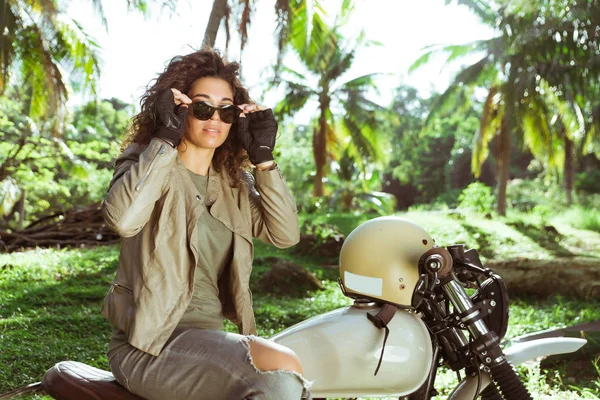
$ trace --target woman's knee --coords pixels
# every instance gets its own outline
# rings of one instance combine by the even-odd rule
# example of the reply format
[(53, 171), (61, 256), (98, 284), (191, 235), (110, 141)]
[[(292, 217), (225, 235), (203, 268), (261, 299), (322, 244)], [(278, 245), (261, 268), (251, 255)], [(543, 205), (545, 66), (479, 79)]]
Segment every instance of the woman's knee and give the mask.
[(293, 371), (303, 375), (303, 373), (300, 360), (294, 351), (282, 345), (260, 338), (253, 338), (249, 340), (250, 355), (256, 368), (262, 371), (269, 371), (280, 370)]

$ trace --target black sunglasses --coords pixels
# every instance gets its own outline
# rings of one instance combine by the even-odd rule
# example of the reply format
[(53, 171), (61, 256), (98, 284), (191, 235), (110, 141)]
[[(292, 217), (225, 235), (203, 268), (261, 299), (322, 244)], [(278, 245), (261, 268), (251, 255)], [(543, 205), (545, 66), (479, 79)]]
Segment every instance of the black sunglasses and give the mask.
[(215, 107), (211, 104), (207, 102), (196, 102), (192, 104), (192, 111), (194, 116), (198, 119), (204, 121), (208, 120), (214, 115), (215, 111), (218, 111), (220, 119), (225, 123), (232, 124), (239, 116), (242, 111), (241, 109), (234, 105), (227, 105), (220, 107)]

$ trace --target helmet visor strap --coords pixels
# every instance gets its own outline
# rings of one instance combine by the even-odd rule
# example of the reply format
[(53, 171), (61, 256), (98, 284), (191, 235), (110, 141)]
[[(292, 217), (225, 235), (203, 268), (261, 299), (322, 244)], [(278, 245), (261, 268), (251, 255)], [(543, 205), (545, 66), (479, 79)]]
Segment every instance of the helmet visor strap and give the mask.
[(384, 304), (384, 305), (378, 314), (374, 315), (367, 313), (367, 317), (378, 329), (384, 328), (385, 332), (383, 344), (379, 361), (373, 376), (376, 376), (378, 372), (382, 362), (386, 344), (389, 334), (389, 330), (388, 326), (387, 326), (395, 314), (397, 308), (389, 304)]

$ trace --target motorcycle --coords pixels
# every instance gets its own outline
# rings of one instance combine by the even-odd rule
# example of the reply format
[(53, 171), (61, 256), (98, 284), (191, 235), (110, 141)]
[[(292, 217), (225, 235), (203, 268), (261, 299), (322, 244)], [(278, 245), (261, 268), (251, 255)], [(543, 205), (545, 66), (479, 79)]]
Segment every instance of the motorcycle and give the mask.
[[(502, 278), (483, 265), (475, 249), (468, 250), (461, 244), (438, 247), (424, 229), (409, 221), (398, 217), (379, 217), (363, 223), (347, 236), (340, 254), (340, 287), (344, 294), (354, 299), (354, 304), (319, 315), (290, 327), (275, 335), (271, 339), (294, 350), (301, 360), (306, 379), (313, 382), (311, 390), (313, 398), (397, 397), (408, 400), (428, 400), (438, 394), (434, 385), (437, 372), (442, 366), (457, 372), (460, 382), (449, 395), (448, 400), (471, 400), (479, 398), (486, 400), (523, 400), (532, 399), (513, 366), (545, 356), (574, 352), (586, 344), (585, 338), (549, 337), (520, 342), (504, 350), (501, 344), (508, 326), (508, 293)], [(0, 395), (0, 399), (8, 399), (27, 393), (44, 392), (59, 400), (115, 399), (126, 400), (142, 399), (118, 385), (111, 373), (74, 361), (63, 361), (48, 370), (40, 382)]]

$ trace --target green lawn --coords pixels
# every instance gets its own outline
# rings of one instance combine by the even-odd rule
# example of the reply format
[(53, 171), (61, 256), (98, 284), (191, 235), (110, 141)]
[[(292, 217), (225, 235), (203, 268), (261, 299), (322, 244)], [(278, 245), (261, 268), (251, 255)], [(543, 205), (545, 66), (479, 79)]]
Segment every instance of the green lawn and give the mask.
[[(118, 263), (118, 245), (91, 249), (40, 249), (0, 255), (0, 393), (24, 384), (40, 380), (45, 370), (58, 361), (69, 359), (81, 361), (105, 369), (109, 368), (104, 354), (110, 331), (109, 325), (99, 314), (101, 303)], [(403, 215), (425, 226), (440, 245), (462, 242), (479, 249), (485, 259), (534, 258), (573, 257), (600, 257), (600, 233), (582, 231), (557, 223), (556, 228), (562, 235), (560, 240), (551, 240), (534, 224), (517, 219), (502, 221), (458, 214), (414, 212)], [(298, 256), (287, 250), (279, 250), (257, 242), (255, 257), (260, 257), (253, 270), (253, 282), (269, 268), (264, 258), (270, 256), (290, 259), (313, 271), (324, 283), (326, 290), (307, 294), (304, 298), (273, 298), (254, 291), (255, 309), (259, 333), (267, 337), (286, 327), (310, 317), (350, 303), (337, 288), (337, 269), (331, 266), (333, 261), (312, 256)], [(600, 302), (596, 300), (579, 300), (564, 298), (551, 298), (546, 300), (512, 299), (509, 337), (544, 329), (600, 320)], [(600, 395), (600, 378), (588, 376), (583, 380), (576, 375), (565, 375), (564, 371), (553, 371), (547, 375), (542, 374), (537, 364), (520, 368), (536, 398), (576, 399), (583, 398), (598, 399)], [(346, 234), (369, 216), (332, 215), (317, 217), (320, 222), (336, 223)], [(454, 378), (451, 373), (442, 372), (438, 380), (438, 387), (446, 396)]]

